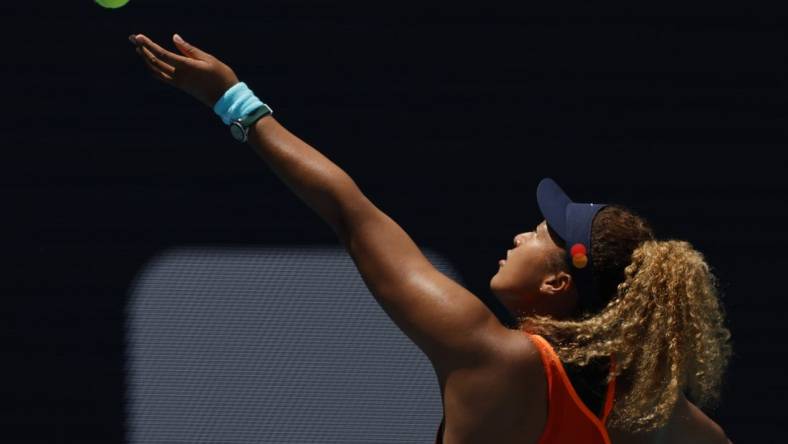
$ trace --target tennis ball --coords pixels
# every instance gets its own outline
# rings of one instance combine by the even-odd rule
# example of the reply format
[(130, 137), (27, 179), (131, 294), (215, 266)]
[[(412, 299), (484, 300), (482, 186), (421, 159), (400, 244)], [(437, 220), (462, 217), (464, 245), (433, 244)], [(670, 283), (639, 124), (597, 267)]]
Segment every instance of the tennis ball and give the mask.
[(96, 3), (101, 6), (105, 8), (107, 8), (114, 9), (119, 8), (127, 4), (129, 0), (95, 0)]

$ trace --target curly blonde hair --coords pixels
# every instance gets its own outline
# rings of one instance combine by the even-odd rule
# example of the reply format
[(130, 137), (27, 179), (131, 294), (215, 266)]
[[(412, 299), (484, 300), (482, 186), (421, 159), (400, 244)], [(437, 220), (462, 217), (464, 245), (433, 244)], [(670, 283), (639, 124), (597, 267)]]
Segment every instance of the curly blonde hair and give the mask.
[(592, 269), (597, 290), (608, 297), (603, 299), (604, 306), (567, 320), (558, 320), (548, 316), (527, 316), (519, 318), (519, 330), (548, 337), (562, 362), (585, 366), (595, 357), (615, 356), (616, 368), (607, 379), (618, 377), (616, 400), (607, 426), (633, 432), (647, 432), (665, 425), (682, 390), (700, 407), (712, 407), (718, 404), (722, 378), (732, 352), (729, 330), (724, 326), (724, 310), (719, 300), (718, 281), (702, 254), (688, 242), (679, 240), (656, 240), (648, 223), (631, 210), (619, 205), (611, 205), (600, 210), (592, 225)]

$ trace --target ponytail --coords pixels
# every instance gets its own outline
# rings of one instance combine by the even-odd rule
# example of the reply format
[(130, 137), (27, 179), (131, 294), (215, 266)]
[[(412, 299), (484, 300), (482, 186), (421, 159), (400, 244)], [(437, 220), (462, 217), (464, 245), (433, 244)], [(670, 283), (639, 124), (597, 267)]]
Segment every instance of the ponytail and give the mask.
[(631, 252), (630, 261), (623, 271), (624, 279), (617, 286), (613, 298), (599, 311), (574, 320), (556, 320), (548, 316), (534, 316), (521, 318), (520, 330), (551, 337), (561, 361), (586, 366), (592, 358), (614, 355), (617, 365), (611, 377), (620, 377), (614, 408), (608, 422), (609, 426), (633, 432), (645, 432), (661, 427), (667, 422), (682, 391), (686, 391), (698, 406), (712, 406), (718, 402), (722, 378), (732, 352), (729, 331), (724, 325), (724, 313), (718, 297), (718, 282), (702, 254), (685, 241), (675, 240), (662, 241), (650, 239), (642, 242)]

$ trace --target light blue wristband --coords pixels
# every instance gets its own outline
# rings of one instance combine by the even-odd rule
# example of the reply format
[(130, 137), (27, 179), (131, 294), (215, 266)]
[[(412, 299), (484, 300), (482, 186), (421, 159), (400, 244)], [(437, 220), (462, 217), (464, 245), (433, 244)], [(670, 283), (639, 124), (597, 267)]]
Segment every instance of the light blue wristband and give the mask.
[(259, 98), (257, 98), (244, 82), (239, 82), (228, 89), (216, 103), (213, 108), (214, 111), (226, 125), (230, 125), (234, 121), (245, 116), (264, 104)]

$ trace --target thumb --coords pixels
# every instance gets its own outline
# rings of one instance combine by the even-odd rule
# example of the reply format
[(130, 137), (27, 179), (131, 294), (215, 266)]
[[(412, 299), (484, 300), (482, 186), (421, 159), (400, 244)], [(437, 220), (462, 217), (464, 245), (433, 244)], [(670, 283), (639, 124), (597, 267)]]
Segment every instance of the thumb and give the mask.
[(213, 57), (210, 54), (184, 41), (177, 33), (173, 35), (173, 40), (176, 46), (181, 53), (189, 57), (194, 58), (201, 60), (207, 60)]

